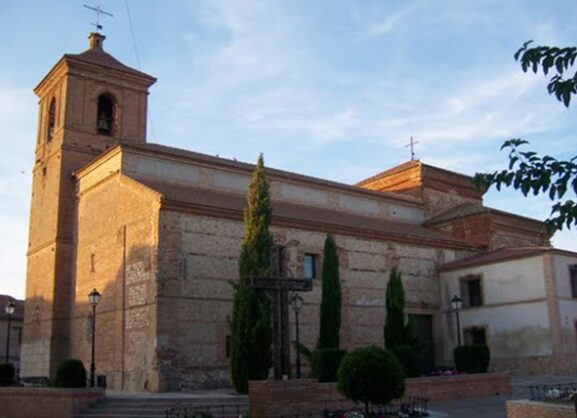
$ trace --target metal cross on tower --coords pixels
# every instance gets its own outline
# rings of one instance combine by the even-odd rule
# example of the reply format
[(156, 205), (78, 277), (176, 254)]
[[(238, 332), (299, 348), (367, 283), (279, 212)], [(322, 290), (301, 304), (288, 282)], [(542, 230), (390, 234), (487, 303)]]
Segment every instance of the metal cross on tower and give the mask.
[(418, 141), (414, 141), (412, 136), (411, 136), (409, 144), (405, 145), (405, 148), (410, 147), (411, 149), (411, 159), (412, 161), (416, 160), (414, 150), (414, 145), (418, 144), (420, 142)]
[(96, 22), (91, 24), (96, 27), (96, 31), (102, 30), (103, 27), (100, 23), (100, 16), (101, 14), (113, 17), (113, 14), (112, 14), (101, 9), (99, 0), (97, 0), (96, 5), (97, 6), (90, 6), (85, 4), (83, 5), (84, 7), (94, 11), (96, 14)]
[(273, 301), (274, 354), (274, 373), (275, 379), (280, 380), (289, 375), (290, 362), (289, 355), (289, 331), (288, 308), (289, 303), (288, 296), (288, 291), (299, 292), (307, 292), (312, 290), (313, 286), (312, 280), (301, 278), (291, 278), (286, 276), (287, 272), (283, 266), (282, 256), (283, 248), (276, 247), (271, 250), (271, 268), (269, 272), (263, 276), (248, 278), (248, 287), (252, 289), (257, 289), (271, 292)]

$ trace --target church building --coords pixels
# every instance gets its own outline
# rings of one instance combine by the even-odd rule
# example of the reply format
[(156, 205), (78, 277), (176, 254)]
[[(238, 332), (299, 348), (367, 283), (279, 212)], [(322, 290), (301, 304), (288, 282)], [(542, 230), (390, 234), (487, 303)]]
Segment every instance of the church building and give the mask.
[[(34, 90), (40, 102), (31, 204), (25, 313), (21, 358), (21, 377), (53, 377), (62, 359), (78, 358), (90, 366), (93, 321), (96, 320), (96, 374), (106, 375), (110, 389), (132, 391), (161, 391), (229, 386), (228, 345), (233, 292), (230, 282), (238, 279), (237, 263), (244, 233), (243, 210), (254, 165), (146, 142), (148, 92), (156, 78), (122, 64), (103, 49), (104, 35), (91, 33), (88, 51), (63, 56)], [(483, 206), (482, 194), (474, 189), (470, 177), (412, 160), (353, 185), (348, 185), (267, 167), (273, 208), (272, 233), (287, 275), (313, 281), (314, 291), (302, 295), (304, 302), (300, 315), (301, 342), (314, 348), (318, 331), (322, 253), (326, 233), (333, 233), (338, 247), (343, 294), (341, 345), (346, 349), (383, 342), (385, 288), (392, 267), (400, 269), (406, 294), (406, 313), (416, 320), (430, 366), (452, 365), (452, 350), (460, 338), (466, 343), (486, 343), (491, 347), (493, 369), (548, 372), (577, 371), (577, 254), (553, 249), (542, 222)], [(456, 294), (462, 298), (461, 329), (457, 330), (450, 301)], [(95, 288), (102, 296), (94, 319), (88, 295)], [(295, 333), (291, 314), (291, 341)]]

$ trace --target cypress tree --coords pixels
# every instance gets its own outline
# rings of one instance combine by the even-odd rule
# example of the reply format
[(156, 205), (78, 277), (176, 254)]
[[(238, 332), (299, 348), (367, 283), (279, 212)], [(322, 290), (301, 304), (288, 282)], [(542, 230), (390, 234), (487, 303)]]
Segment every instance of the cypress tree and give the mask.
[(339, 349), (339, 334), (341, 323), (341, 308), (342, 296), (339, 273), (339, 265), (336, 245), (333, 236), (328, 234), (325, 240), (324, 247), (322, 273), (322, 295), (320, 313), (320, 325), (319, 336), (317, 346), (318, 349)]
[(405, 344), (406, 342), (406, 335), (404, 321), (404, 316), (405, 296), (400, 272), (394, 267), (390, 273), (389, 281), (386, 290), (386, 317), (384, 331), (385, 347), (388, 349)]
[(265, 176), (263, 157), (261, 153), (259, 158), (249, 186), (247, 197), (247, 207), (244, 212), (245, 235), (242, 245), (239, 261), (239, 282), (235, 286), (235, 291), (231, 321), (230, 366), (232, 383), (238, 393), (248, 393), (248, 380), (266, 380), (272, 363), (272, 351), (271, 347), (273, 336), (271, 322), (271, 310), (270, 301), (264, 291), (249, 289), (246, 284), (249, 277), (264, 274), (270, 266), (270, 256), (273, 240), (269, 230), (272, 214), (269, 190), (269, 186)]

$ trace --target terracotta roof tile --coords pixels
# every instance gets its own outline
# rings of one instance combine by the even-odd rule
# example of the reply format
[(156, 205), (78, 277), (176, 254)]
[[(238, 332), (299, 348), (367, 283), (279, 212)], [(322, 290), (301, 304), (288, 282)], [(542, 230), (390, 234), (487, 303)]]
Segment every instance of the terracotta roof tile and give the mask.
[[(421, 200), (414, 197), (392, 192), (378, 192), (351, 185), (282, 170), (265, 167), (266, 172), (281, 177), (290, 178), (297, 181), (302, 181), (342, 189), (351, 192), (366, 195), (383, 199), (395, 200), (399, 202), (405, 203), (409, 202), (414, 205), (421, 206)], [(128, 149), (132, 148), (134, 149), (158, 153), (166, 153), (187, 158), (193, 158), (198, 161), (229, 166), (238, 168), (252, 172), (254, 169), (254, 164), (218, 157), (191, 151), (153, 143), (131, 143), (129, 144), (121, 144), (122, 147)]]
[[(273, 220), (285, 219), (318, 225), (336, 226), (350, 228), (359, 231), (364, 231), (369, 234), (382, 234), (405, 239), (413, 237), (440, 243), (445, 243), (450, 246), (457, 246), (471, 248), (479, 248), (479, 246), (450, 236), (441, 232), (425, 228), (418, 225), (388, 220), (367, 217), (339, 211), (299, 205), (285, 202), (273, 201)], [(133, 178), (138, 182), (163, 195), (166, 200), (209, 209), (222, 209), (235, 211), (241, 214), (246, 205), (246, 196), (238, 194), (227, 194), (193, 187), (154, 182), (146, 179)]]
[(512, 247), (510, 248), (504, 248), (493, 251), (486, 252), (462, 259), (447, 263), (439, 267), (439, 271), (448, 271), (462, 269), (474, 266), (501, 262), (534, 256), (550, 251), (555, 250), (550, 247)]
[(65, 54), (63, 59), (75, 60), (106, 67), (126, 72), (145, 78), (152, 80), (155, 80), (155, 78), (147, 74), (127, 66), (119, 61), (109, 54), (103, 51), (91, 49), (89, 49), (79, 54)]
[(448, 221), (477, 214), (486, 213), (490, 211), (488, 208), (471, 203), (465, 203), (448, 209), (427, 219), (422, 223), (425, 225), (429, 225)]

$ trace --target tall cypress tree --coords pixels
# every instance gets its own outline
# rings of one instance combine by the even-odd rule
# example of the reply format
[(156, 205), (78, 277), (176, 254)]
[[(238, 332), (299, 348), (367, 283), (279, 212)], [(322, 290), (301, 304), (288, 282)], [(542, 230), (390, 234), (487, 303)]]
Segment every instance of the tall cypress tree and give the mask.
[(388, 349), (405, 344), (406, 342), (406, 337), (404, 321), (404, 316), (405, 296), (400, 273), (396, 267), (391, 270), (388, 284), (386, 290), (386, 317), (384, 331), (385, 347)]
[(230, 321), (231, 331), (231, 348), (230, 365), (232, 383), (238, 393), (248, 393), (248, 380), (265, 380), (272, 364), (272, 353), (271, 346), (273, 337), (271, 323), (271, 309), (269, 297), (262, 291), (250, 289), (246, 285), (248, 277), (264, 274), (270, 266), (270, 257), (273, 240), (269, 230), (272, 214), (269, 190), (269, 186), (265, 176), (263, 157), (261, 153), (259, 158), (249, 186), (247, 197), (247, 207), (244, 212), (245, 235), (242, 245), (239, 261), (239, 283), (235, 285), (235, 291), (232, 316)]
[(322, 295), (320, 313), (320, 325), (319, 336), (317, 344), (317, 349), (339, 348), (339, 334), (341, 323), (341, 310), (342, 294), (340, 282), (338, 257), (336, 245), (333, 236), (329, 234), (325, 238), (322, 271)]

